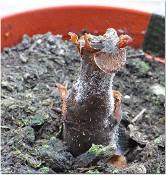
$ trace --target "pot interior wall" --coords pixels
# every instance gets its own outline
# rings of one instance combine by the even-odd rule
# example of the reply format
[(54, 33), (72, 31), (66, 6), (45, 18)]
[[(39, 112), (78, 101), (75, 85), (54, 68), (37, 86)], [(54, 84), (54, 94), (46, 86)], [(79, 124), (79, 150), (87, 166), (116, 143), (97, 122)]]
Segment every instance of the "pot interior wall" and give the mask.
[(151, 14), (143, 12), (126, 9), (112, 7), (90, 6), (66, 6), (62, 7), (55, 7), (40, 9), (24, 12), (10, 16), (4, 17), (2, 20), (2, 47), (10, 47), (18, 43), (21, 39), (24, 34), (27, 34), (31, 36), (34, 34), (42, 34), (50, 31), (54, 34), (62, 34), (67, 39), (67, 33), (70, 31), (78, 33), (84, 30), (93, 33), (99, 34), (105, 32), (106, 29), (111, 27), (117, 29), (121, 33), (127, 33), (133, 37), (133, 41), (132, 46), (136, 48), (142, 46), (143, 41), (146, 30), (150, 20)]

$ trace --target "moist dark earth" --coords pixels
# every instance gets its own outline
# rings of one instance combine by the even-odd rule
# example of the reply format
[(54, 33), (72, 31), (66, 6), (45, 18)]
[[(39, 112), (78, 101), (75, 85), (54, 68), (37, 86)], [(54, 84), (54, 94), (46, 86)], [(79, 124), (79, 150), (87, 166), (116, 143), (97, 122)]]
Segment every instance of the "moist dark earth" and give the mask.
[(89, 151), (75, 158), (67, 149), (62, 139), (62, 129), (61, 100), (57, 88), (57, 84), (61, 84), (66, 85), (69, 90), (77, 78), (80, 67), (81, 59), (75, 45), (68, 41), (63, 40), (60, 35), (54, 35), (50, 33), (35, 35), (31, 37), (24, 35), (21, 43), (11, 48), (2, 49), (1, 58), (2, 78), (1, 83), (1, 148), (1, 172), (4, 173), (165, 173), (165, 130), (165, 114), (164, 109), (165, 97), (164, 90), (165, 86), (164, 73), (164, 65), (154, 61), (150, 61), (145, 58), (144, 52), (140, 49), (127, 48), (127, 63), (115, 76), (113, 89), (120, 91), (123, 95), (122, 99), (123, 123), (132, 142), (129, 146), (129, 151), (126, 155), (128, 162), (127, 168), (118, 168), (101, 159), (96, 159), (97, 155), (93, 154)]

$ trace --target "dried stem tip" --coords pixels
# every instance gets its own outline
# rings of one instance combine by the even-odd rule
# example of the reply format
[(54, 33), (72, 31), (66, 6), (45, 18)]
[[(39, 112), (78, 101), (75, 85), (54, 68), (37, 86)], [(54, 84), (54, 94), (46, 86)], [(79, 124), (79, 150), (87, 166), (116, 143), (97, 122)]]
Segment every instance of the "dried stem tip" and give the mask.
[(78, 37), (77, 35), (71, 32), (68, 33), (71, 37), (71, 41), (75, 44), (76, 44), (83, 59), (85, 53), (88, 53), (93, 58), (95, 63), (98, 67), (99, 68), (106, 73), (109, 73), (116, 72), (125, 64), (126, 60), (126, 52), (125, 48), (128, 44), (132, 42), (132, 38), (128, 35), (124, 35), (118, 36), (116, 30), (112, 28), (109, 28), (104, 35), (101, 35), (97, 36), (85, 33), (84, 35), (79, 38)]
[(118, 48), (124, 48), (125, 47), (132, 42), (132, 38), (130, 36), (126, 35), (121, 35), (119, 38)]

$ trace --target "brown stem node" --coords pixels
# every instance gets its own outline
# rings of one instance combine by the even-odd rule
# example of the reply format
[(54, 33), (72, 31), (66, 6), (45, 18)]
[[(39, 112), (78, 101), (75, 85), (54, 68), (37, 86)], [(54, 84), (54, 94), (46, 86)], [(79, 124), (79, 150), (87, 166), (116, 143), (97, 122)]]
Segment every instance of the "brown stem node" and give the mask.
[(68, 33), (68, 35), (72, 38), (70, 39), (71, 41), (72, 42), (77, 45), (79, 44), (78, 41), (78, 37), (75, 33), (71, 32)]
[(57, 84), (57, 86), (62, 102), (62, 113), (63, 115), (66, 111), (66, 100), (68, 95), (68, 91), (66, 87), (60, 84)]
[(92, 47), (89, 40), (90, 36), (89, 34), (85, 33), (84, 35), (84, 39), (85, 43), (84, 48), (91, 49)]
[(124, 48), (129, 45), (132, 41), (132, 38), (130, 36), (126, 35), (121, 35), (119, 38), (118, 48)]
[(115, 90), (113, 90), (114, 104), (114, 116), (117, 121), (120, 122), (121, 118), (121, 98), (122, 96), (120, 92)]

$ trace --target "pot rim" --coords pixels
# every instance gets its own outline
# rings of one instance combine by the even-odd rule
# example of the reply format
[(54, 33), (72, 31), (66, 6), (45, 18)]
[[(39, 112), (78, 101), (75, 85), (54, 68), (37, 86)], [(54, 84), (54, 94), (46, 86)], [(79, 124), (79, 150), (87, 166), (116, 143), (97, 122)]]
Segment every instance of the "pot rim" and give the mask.
[(51, 7), (71, 6), (98, 6), (117, 7), (121, 8), (130, 9), (136, 10), (149, 13), (153, 13), (161, 15), (162, 15), (166, 14), (163, 12), (165, 11), (164, 4), (163, 0), (150, 0), (152, 1), (136, 0), (132, 1), (126, 0), (120, 0), (116, 1), (112, 0), (104, 0), (106, 1), (100, 0), (95, 0), (91, 1), (87, 0), (81, 0), (73, 1), (63, 0), (59, 1), (55, 0), (55, 1), (50, 0), (44, 1), (46, 0), (40, 0), (36, 1), (32, 0), (21, 0), (23, 1), (17, 0), (6, 0), (1, 2), (0, 1), (1, 7), (1, 12), (0, 16), (3, 17), (13, 15), (15, 14), (24, 12), (34, 10)]
[[(1, 49), (5, 47), (9, 47), (16, 44), (21, 40), (22, 36), (26, 33), (31, 36), (34, 34), (41, 33), (41, 34), (46, 33), (50, 31), (54, 34), (61, 34), (66, 37), (69, 31), (79, 32), (83, 29), (88, 29), (88, 33), (89, 32), (93, 33), (95, 29), (99, 32), (95, 34), (100, 34), (104, 32), (107, 28), (112, 27), (116, 29), (123, 29), (122, 31), (134, 37), (132, 46), (136, 48), (141, 47), (146, 39), (147, 42), (150, 38), (146, 36), (147, 32), (150, 25), (157, 17), (153, 18), (155, 14), (138, 10), (127, 8), (109, 6), (94, 4), (96, 5), (69, 5), (48, 7), (33, 9), (15, 13), (2, 17), (2, 27), (1, 38), (2, 40)], [(163, 38), (161, 34), (164, 33), (159, 31), (157, 40), (158, 42), (158, 38)], [(162, 19), (157, 19), (162, 25), (163, 21), (162, 16), (158, 15)], [(153, 40), (156, 42), (156, 39)], [(152, 31), (156, 31), (155, 29)]]
[[(12, 39), (15, 40), (14, 44), (16, 44), (16, 40), (14, 37), (15, 34), (17, 38), (26, 33), (31, 35), (37, 32), (41, 33), (50, 31), (56, 34), (62, 34), (64, 37), (69, 32), (67, 29), (68, 27), (70, 31), (79, 32), (83, 29), (87, 28), (92, 34), (94, 30), (99, 30), (99, 34), (104, 32), (107, 28), (112, 27), (116, 29), (122, 29), (127, 30), (127, 33), (132, 35), (138, 38), (138, 41), (135, 42), (136, 46), (137, 47), (141, 45), (143, 41), (144, 36), (144, 32), (147, 28), (150, 18), (152, 14), (145, 12), (131, 9), (116, 7), (107, 6), (89, 5), (67, 5), (65, 6), (60, 6), (50, 7), (44, 8), (34, 9), (27, 11), (21, 12), (6, 16), (2, 18), (2, 48), (11, 45)], [(54, 19), (55, 17), (57, 25), (53, 19)], [(63, 19), (66, 22), (62, 22)]]

